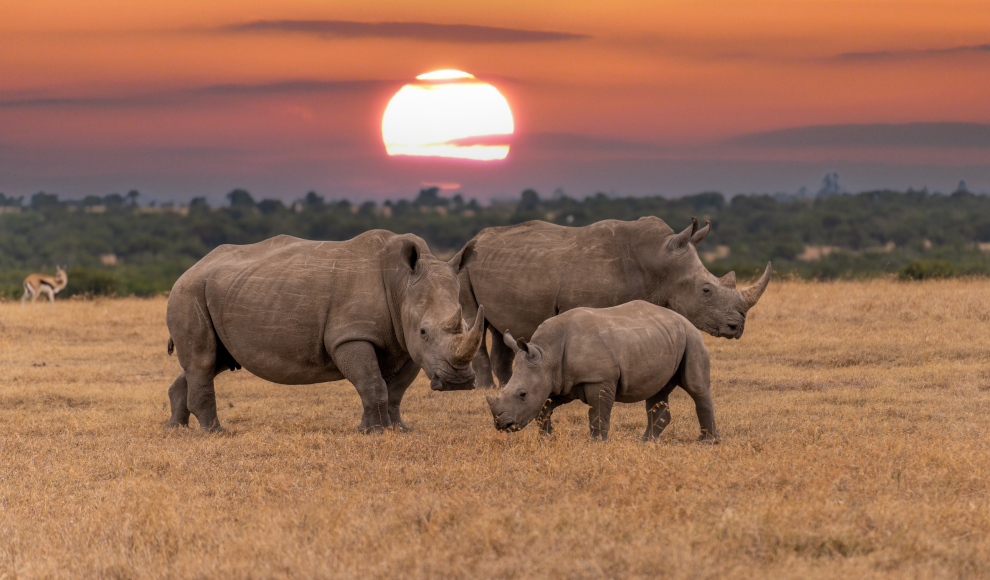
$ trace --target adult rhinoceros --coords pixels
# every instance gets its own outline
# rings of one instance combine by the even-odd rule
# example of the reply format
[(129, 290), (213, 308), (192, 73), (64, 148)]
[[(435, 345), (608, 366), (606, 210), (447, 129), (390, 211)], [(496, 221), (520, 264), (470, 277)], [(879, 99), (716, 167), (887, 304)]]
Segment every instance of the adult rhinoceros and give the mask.
[[(482, 229), (451, 261), (465, 266), (460, 269), (460, 299), (465, 315), (472, 316), (483, 303), (487, 325), (496, 337), (507, 331), (518, 337), (532, 337), (537, 327), (546, 319), (578, 307), (606, 308), (639, 299), (676, 311), (705, 333), (728, 338), (741, 338), (747, 312), (757, 303), (772, 276), (769, 262), (760, 280), (750, 287), (737, 290), (734, 271), (718, 279), (700, 262), (695, 246), (710, 232), (710, 222), (702, 229), (693, 217), (691, 226), (678, 234), (660, 219), (652, 216), (629, 222), (608, 219), (585, 227), (565, 227), (536, 220), (513, 226)], [(494, 338), (490, 363), (484, 341), (474, 362), (478, 386), (492, 387), (492, 367), (502, 387), (512, 375), (513, 354), (502, 341)]]
[(307, 241), (283, 235), (251, 245), (218, 247), (180, 277), (169, 296), (167, 322), (170, 334), (169, 354), (175, 346), (183, 370), (169, 389), (172, 415), (168, 426), (187, 426), (191, 412), (204, 429), (219, 430), (213, 380), (221, 371), (243, 367), (265, 380), (283, 384), (310, 384), (347, 378), (356, 388), (365, 407), (359, 430), (375, 433), (392, 426), (407, 430), (400, 417), (400, 400), (422, 367), (436, 390), (473, 388), (474, 374), (470, 366), (483, 338), (483, 308), (479, 308), (474, 326), (467, 333), (458, 303), (458, 281), (455, 269), (435, 258), (421, 238), (375, 230), (343, 242)]

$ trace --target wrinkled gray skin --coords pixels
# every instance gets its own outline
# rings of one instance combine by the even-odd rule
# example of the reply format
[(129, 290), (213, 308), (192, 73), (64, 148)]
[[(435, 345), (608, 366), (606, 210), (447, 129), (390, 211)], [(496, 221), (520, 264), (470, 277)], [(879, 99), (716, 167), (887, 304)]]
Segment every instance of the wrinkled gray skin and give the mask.
[(283, 235), (251, 245), (218, 247), (180, 277), (169, 296), (167, 322), (170, 334), (169, 354), (174, 343), (183, 371), (169, 389), (172, 415), (167, 426), (185, 426), (192, 412), (203, 429), (220, 430), (213, 381), (218, 373), (243, 367), (259, 377), (279, 384), (308, 384), (348, 379), (360, 394), (364, 410), (359, 429), (364, 432), (379, 432), (392, 426), (407, 431), (400, 415), (400, 401), (421, 367), (431, 380), (433, 390), (473, 389), (474, 374), (469, 365), (481, 342), (483, 309), (479, 311), (473, 330), (467, 331), (458, 302), (457, 261), (449, 265), (437, 260), (420, 237), (374, 230), (342, 242), (307, 241)]
[[(487, 328), (497, 337), (506, 331), (517, 337), (531, 337), (541, 322), (577, 307), (606, 308), (639, 299), (668, 308), (686, 317), (695, 327), (714, 336), (738, 339), (742, 336), (747, 312), (756, 304), (772, 276), (770, 263), (756, 285), (737, 290), (734, 271), (718, 279), (700, 261), (696, 247), (710, 231), (710, 224), (699, 229), (697, 220), (678, 234), (657, 217), (645, 217), (633, 222), (605, 220), (586, 227), (572, 228), (539, 221), (482, 230), (452, 260), (470, 264), (460, 270), (460, 299), (466, 318), (474, 317), (478, 304), (484, 304)], [(512, 351), (496, 338), (489, 357), (484, 341), (474, 362), (478, 386), (493, 387), (492, 370), (503, 387), (512, 375)]]
[(505, 389), (496, 397), (487, 397), (498, 430), (518, 431), (536, 418), (542, 433), (552, 433), (551, 415), (556, 407), (578, 399), (590, 406), (589, 419), (592, 437), (604, 440), (609, 436), (611, 408), (615, 402), (630, 403), (645, 401), (647, 415), (646, 440), (656, 439), (670, 422), (668, 398), (673, 389), (680, 386), (694, 399), (701, 430), (699, 441), (718, 442), (710, 390), (710, 368), (709, 355), (699, 331), (684, 317), (670, 310), (640, 300), (605, 309), (577, 308), (545, 321), (534, 334), (531, 341), (514, 340), (509, 332), (504, 335), (504, 342), (515, 354), (515, 370)]

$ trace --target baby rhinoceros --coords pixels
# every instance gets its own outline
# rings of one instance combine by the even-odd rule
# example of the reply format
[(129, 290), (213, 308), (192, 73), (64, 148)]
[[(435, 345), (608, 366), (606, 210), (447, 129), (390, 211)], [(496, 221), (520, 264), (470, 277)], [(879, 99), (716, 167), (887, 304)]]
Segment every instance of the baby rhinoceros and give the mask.
[(498, 430), (518, 431), (535, 418), (543, 433), (551, 433), (551, 414), (557, 406), (579, 399), (590, 406), (589, 416), (591, 437), (607, 439), (613, 402), (631, 403), (645, 401), (647, 421), (644, 439), (656, 439), (670, 422), (668, 396), (679, 385), (694, 399), (701, 428), (699, 441), (718, 442), (710, 390), (710, 360), (700, 332), (685, 318), (674, 311), (643, 301), (635, 301), (604, 309), (576, 308), (542, 322), (528, 343), (505, 332), (504, 341), (515, 353), (513, 374), (505, 388), (497, 397), (487, 396)]

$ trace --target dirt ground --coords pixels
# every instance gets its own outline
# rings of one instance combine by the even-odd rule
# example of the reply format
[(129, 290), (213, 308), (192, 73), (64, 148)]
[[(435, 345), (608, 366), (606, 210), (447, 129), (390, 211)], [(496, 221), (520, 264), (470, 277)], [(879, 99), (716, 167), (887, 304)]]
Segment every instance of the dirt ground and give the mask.
[(306, 386), (275, 386), (240, 370), (217, 377), (220, 419), (231, 432), (212, 436), (193, 428), (166, 432), (167, 388), (179, 369), (175, 357), (166, 356), (165, 298), (57, 302), (21, 309), (19, 302), (0, 303), (0, 578), (730, 578), (990, 578), (990, 340), (990, 280), (812, 283), (775, 281), (750, 317), (742, 341), (705, 337), (712, 355), (713, 391), (722, 445), (697, 445), (698, 422), (689, 398), (680, 390), (672, 396), (674, 421), (658, 443), (643, 443), (644, 406), (616, 405), (610, 442), (594, 444), (587, 434), (587, 411), (578, 401), (555, 412), (556, 435), (543, 440), (533, 425), (518, 434), (496, 433), (482, 392), (432, 393), (422, 375), (406, 395), (403, 415), (413, 434), (359, 435), (360, 399), (347, 382)]

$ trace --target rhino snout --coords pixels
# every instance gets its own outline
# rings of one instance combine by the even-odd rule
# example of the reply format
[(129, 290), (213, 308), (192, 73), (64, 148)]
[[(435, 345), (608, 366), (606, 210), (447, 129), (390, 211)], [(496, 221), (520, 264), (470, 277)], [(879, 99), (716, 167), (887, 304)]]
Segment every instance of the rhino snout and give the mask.
[(475, 389), (475, 382), (476, 376), (470, 366), (465, 369), (453, 369), (453, 372), (444, 372), (444, 370), (439, 370), (431, 381), (430, 388), (434, 391), (442, 391), (471, 390)]
[(494, 418), (494, 425), (497, 430), (502, 431), (518, 431), (520, 428), (514, 418), (507, 412), (499, 412), (499, 402), (497, 398), (489, 395), (486, 398)]
[(744, 323), (730, 323), (722, 326), (719, 330), (719, 335), (726, 338), (733, 339), (740, 339), (744, 330)]

